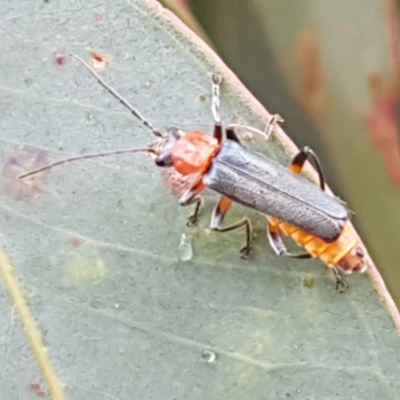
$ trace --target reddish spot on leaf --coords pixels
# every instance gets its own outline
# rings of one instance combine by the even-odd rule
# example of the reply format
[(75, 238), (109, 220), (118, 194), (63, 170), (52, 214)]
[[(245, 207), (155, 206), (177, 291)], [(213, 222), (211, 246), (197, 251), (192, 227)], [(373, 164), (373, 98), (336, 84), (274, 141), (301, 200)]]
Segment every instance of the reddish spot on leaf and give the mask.
[(15, 200), (20, 200), (24, 201), (39, 197), (44, 191), (43, 184), (46, 173), (41, 173), (22, 179), (17, 178), (23, 173), (43, 166), (48, 164), (48, 159), (46, 151), (28, 147), (23, 147), (18, 149), (6, 159), (1, 172), (6, 193)]
[(98, 24), (102, 22), (103, 22), (103, 15), (98, 13), (96, 13), (95, 16), (95, 22)]
[[(383, 93), (376, 97), (374, 107), (364, 118), (366, 124), (370, 132), (371, 139), (375, 147), (384, 159), (387, 170), (393, 184), (398, 189), (400, 189), (400, 163), (399, 140), (400, 135), (399, 130), (396, 112), (398, 102), (398, 98), (389, 93)], [(376, 83), (372, 82), (376, 80), (376, 76), (372, 79), (370, 75), (370, 85), (372, 89)], [(376, 93), (382, 89), (381, 88), (372, 90)]]
[(392, 1), (387, 3), (386, 14), (386, 19), (388, 28), (390, 64), (390, 71), (386, 76), (377, 71), (371, 71), (368, 76), (368, 81), (373, 97), (374, 102), (373, 109), (368, 112), (364, 120), (370, 132), (371, 139), (374, 145), (385, 161), (387, 171), (394, 186), (400, 190), (400, 157), (399, 140), (400, 136), (398, 123), (397, 112), (400, 96), (400, 51), (398, 45), (400, 39), (399, 30), (399, 13), (396, 3)]
[(74, 235), (69, 235), (67, 239), (67, 243), (74, 247), (78, 247), (82, 245), (85, 241), (82, 237)]
[(189, 10), (190, 6), (189, 1), (187, 0), (178, 0), (177, 3), (181, 5), (179, 6), (185, 7), (183, 8), (188, 8)]
[(35, 381), (31, 381), (29, 385), (31, 390), (34, 390), (37, 396), (43, 397), (46, 394), (44, 390), (41, 388), (39, 383)]
[(55, 53), (54, 54), (54, 63), (58, 66), (63, 66), (67, 64), (68, 58), (66, 54), (61, 52), (57, 52)]
[(40, 388), (40, 387), (39, 383), (35, 381), (31, 381), (29, 384), (30, 388), (32, 389), (36, 389)]
[(326, 95), (324, 81), (324, 71), (319, 48), (313, 29), (307, 28), (301, 31), (297, 39), (296, 48), (296, 53), (302, 74), (302, 81), (296, 97), (309, 114), (312, 119), (317, 121), (322, 112), (325, 105)]
[(91, 56), (90, 61), (93, 68), (94, 69), (98, 71), (101, 71), (105, 69), (109, 66), (110, 62), (110, 58), (105, 54), (101, 52), (97, 51), (93, 51), (92, 53), (91, 51)]

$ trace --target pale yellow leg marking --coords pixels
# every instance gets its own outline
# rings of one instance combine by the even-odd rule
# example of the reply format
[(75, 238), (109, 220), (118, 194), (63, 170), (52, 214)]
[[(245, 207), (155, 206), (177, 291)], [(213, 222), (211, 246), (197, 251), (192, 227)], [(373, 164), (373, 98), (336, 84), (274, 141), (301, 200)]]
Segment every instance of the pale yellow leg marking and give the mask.
[(63, 384), (54, 369), (45, 347), (39, 330), (30, 309), (23, 289), (18, 280), (8, 255), (4, 251), (0, 246), (0, 274), (11, 298), (13, 306), (22, 324), (25, 335), (26, 335), (36, 361), (46, 383), (52, 399), (59, 400), (67, 399)]

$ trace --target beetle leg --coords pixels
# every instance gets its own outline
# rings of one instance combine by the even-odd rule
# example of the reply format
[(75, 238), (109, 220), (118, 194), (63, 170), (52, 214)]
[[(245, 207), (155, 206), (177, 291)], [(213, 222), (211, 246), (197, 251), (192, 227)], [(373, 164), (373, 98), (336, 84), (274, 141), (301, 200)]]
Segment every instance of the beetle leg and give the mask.
[(226, 128), (226, 132), (236, 130), (241, 130), (247, 132), (256, 134), (262, 137), (266, 140), (268, 139), (268, 137), (267, 133), (263, 131), (253, 127), (245, 125), (233, 123), (230, 123)]
[(201, 206), (202, 204), (202, 199), (199, 195), (195, 197), (191, 199), (193, 200), (189, 203), (184, 205), (196, 204), (195, 205), (193, 213), (188, 216), (187, 219), (186, 225), (189, 227), (195, 226), (197, 223)]
[(212, 74), (212, 92), (211, 109), (214, 120), (214, 130), (213, 135), (221, 144), (224, 140), (224, 132), (222, 128), (221, 122), (220, 111), (220, 85), (222, 81), (222, 77), (216, 74)]
[(348, 284), (347, 282), (342, 275), (340, 269), (336, 267), (331, 267), (335, 280), (335, 288), (339, 293), (343, 293), (347, 290), (348, 286)]
[(200, 177), (198, 181), (189, 189), (185, 191), (178, 201), (181, 206), (187, 206), (192, 204), (196, 204), (194, 210), (192, 214), (188, 216), (187, 221), (187, 226), (192, 226), (196, 224), (198, 219), (200, 208), (202, 204), (202, 198), (198, 195), (204, 190), (205, 186), (203, 182), (203, 177)]
[(225, 232), (229, 231), (245, 226), (246, 232), (246, 241), (244, 246), (240, 250), (240, 254), (241, 258), (248, 258), (250, 251), (250, 244), (252, 233), (252, 228), (250, 220), (248, 218), (244, 218), (235, 223), (225, 227), (221, 227), (221, 224), (233, 201), (226, 197), (221, 197), (213, 212), (211, 220), (210, 228), (215, 231), (221, 232)]
[[(309, 253), (298, 254), (293, 254), (288, 252), (286, 247), (282, 240), (280, 233), (267, 221), (267, 232), (270, 245), (277, 255), (300, 259), (307, 259), (312, 257)], [(339, 293), (343, 293), (347, 290), (348, 286), (347, 282), (344, 278), (339, 268), (335, 267), (330, 267), (333, 273), (335, 280), (335, 288)]]
[(224, 138), (223, 131), (222, 127), (220, 123), (215, 123), (214, 128), (213, 137), (217, 139), (220, 145), (223, 142)]
[(225, 137), (224, 136), (224, 132), (222, 128), (221, 122), (220, 111), (220, 86), (222, 82), (222, 77), (216, 74), (212, 74), (212, 94), (211, 109), (214, 120), (214, 128), (213, 137), (218, 139), (219, 143), (223, 142), (225, 138), (236, 142), (240, 144), (240, 140), (234, 131), (234, 128), (245, 129), (251, 132), (258, 134), (266, 139), (268, 138), (274, 127), (277, 122), (281, 122), (284, 120), (277, 114), (271, 117), (271, 121), (267, 125), (265, 132), (261, 131), (256, 128), (243, 125), (239, 124), (230, 124), (225, 131)]
[[(293, 159), (289, 167), (292, 172), (296, 174), (300, 174), (303, 168), (306, 161), (308, 160), (313, 163), (315, 167), (319, 177), (319, 185), (322, 190), (325, 190), (325, 180), (321, 164), (320, 164), (319, 160), (313, 150), (306, 145)], [(302, 259), (311, 258), (311, 255), (307, 253), (293, 254), (288, 252), (284, 244), (280, 235), (279, 230), (275, 229), (268, 221), (267, 226), (268, 238), (271, 246), (275, 252), (279, 255), (283, 255), (294, 258)]]
[(260, 136), (266, 140), (269, 138), (275, 127), (277, 123), (283, 122), (284, 121), (282, 117), (278, 114), (274, 114), (268, 122), (264, 130), (264, 131), (258, 129), (253, 127), (241, 124), (236, 123), (232, 123), (228, 125), (226, 131), (235, 129), (239, 129), (245, 131), (256, 134)]
[(286, 247), (282, 240), (282, 238), (278, 230), (276, 229), (267, 221), (267, 234), (270, 245), (277, 255), (300, 259), (308, 259), (313, 257), (309, 253), (305, 253), (295, 254), (288, 252)]
[(225, 130), (226, 134), (226, 138), (229, 140), (231, 140), (237, 142), (239, 144), (241, 144), (239, 139), (234, 130), (234, 127), (230, 126), (228, 126)]
[(325, 190), (325, 180), (323, 170), (320, 162), (318, 158), (312, 149), (307, 146), (305, 146), (293, 159), (289, 167), (292, 172), (296, 174), (300, 174), (307, 159), (314, 165), (319, 177), (319, 185), (322, 190)]
[(212, 100), (211, 109), (215, 124), (221, 124), (220, 111), (220, 86), (222, 82), (222, 78), (220, 75), (216, 74), (212, 74)]
[(278, 114), (273, 114), (271, 117), (270, 121), (267, 124), (264, 130), (264, 134), (266, 137), (266, 139), (268, 139), (274, 129), (276, 124), (284, 122), (284, 119)]
[[(299, 174), (303, 168), (304, 164), (307, 159), (312, 162), (318, 174), (319, 178), (319, 185), (322, 190), (325, 190), (325, 180), (323, 170), (319, 160), (315, 153), (306, 145), (293, 159), (289, 167), (290, 170), (294, 173)], [(346, 291), (348, 284), (342, 275), (339, 268), (335, 267), (331, 267), (335, 280), (335, 287), (338, 292), (342, 293)], [(271, 246), (275, 249), (272, 243), (270, 239)]]

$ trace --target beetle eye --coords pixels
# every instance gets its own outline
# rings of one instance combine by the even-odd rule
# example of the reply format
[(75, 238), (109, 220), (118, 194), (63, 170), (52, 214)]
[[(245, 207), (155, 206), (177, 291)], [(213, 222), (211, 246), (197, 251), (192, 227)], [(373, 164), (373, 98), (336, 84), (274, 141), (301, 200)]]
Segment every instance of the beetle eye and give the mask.
[(164, 167), (165, 165), (165, 161), (162, 159), (158, 157), (155, 160), (155, 164), (160, 167)]
[(155, 164), (160, 167), (171, 167), (172, 165), (172, 160), (170, 152), (165, 154), (162, 154), (155, 159)]

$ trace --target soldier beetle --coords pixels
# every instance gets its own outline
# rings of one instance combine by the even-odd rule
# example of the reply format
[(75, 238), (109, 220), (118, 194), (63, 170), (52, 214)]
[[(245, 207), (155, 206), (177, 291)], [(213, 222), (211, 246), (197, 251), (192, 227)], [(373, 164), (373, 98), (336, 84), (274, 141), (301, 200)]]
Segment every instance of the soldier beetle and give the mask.
[[(242, 146), (235, 132), (235, 128), (245, 128), (254, 133), (268, 137), (279, 118), (274, 116), (264, 132), (255, 128), (234, 124), (222, 127), (219, 109), (221, 76), (212, 74), (212, 102), (211, 109), (214, 120), (214, 130), (212, 135), (199, 131), (185, 133), (174, 127), (169, 128), (165, 134), (159, 131), (146, 119), (124, 98), (112, 88), (82, 59), (75, 55), (70, 55), (85, 67), (101, 85), (151, 131), (157, 139), (147, 147), (126, 149), (102, 153), (80, 155), (59, 161), (19, 176), (23, 178), (71, 161), (124, 153), (145, 152), (155, 155), (155, 164), (160, 167), (173, 167), (176, 171), (185, 176), (196, 174), (197, 178), (192, 186), (185, 191), (178, 201), (181, 206), (194, 205), (194, 211), (188, 218), (188, 225), (196, 224), (202, 201), (200, 195), (206, 187), (222, 195), (212, 214), (210, 228), (215, 231), (225, 232), (244, 227), (246, 234), (245, 244), (240, 251), (241, 258), (249, 257), (252, 226), (249, 218), (244, 218), (228, 226), (222, 226), (222, 222), (232, 203), (235, 202), (266, 215), (268, 237), (272, 248), (277, 254), (297, 258), (319, 258), (332, 270), (335, 276), (337, 290), (344, 291), (348, 285), (339, 272), (364, 272), (367, 268), (362, 247), (358, 239), (350, 230), (349, 214), (347, 209), (341, 201), (325, 192), (325, 180), (319, 160), (309, 147), (304, 147), (293, 159), (288, 169), (270, 158)], [(300, 174), (307, 159), (312, 162), (319, 176), (319, 187)], [(290, 237), (308, 252), (303, 254), (293, 254), (288, 252), (281, 238), (282, 234)]]

